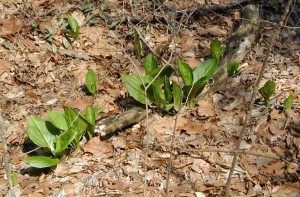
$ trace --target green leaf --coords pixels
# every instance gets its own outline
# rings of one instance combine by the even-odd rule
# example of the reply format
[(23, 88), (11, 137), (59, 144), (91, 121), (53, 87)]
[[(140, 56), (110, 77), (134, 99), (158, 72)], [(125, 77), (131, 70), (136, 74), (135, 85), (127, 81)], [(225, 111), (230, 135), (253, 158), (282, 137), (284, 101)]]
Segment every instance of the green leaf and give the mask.
[[(156, 79), (157, 83), (159, 84), (163, 84), (164, 82), (164, 78), (165, 76), (169, 78), (170, 78), (171, 74), (172, 74), (173, 70), (172, 66), (168, 65), (164, 66), (156, 68), (149, 73), (146, 77), (145, 79), (149, 79), (150, 82), (159, 72), (159, 76)], [(145, 81), (146, 83), (146, 80)]]
[(99, 16), (99, 17), (105, 21), (107, 20), (106, 16), (100, 13)]
[(267, 107), (270, 107), (270, 98), (275, 91), (276, 87), (276, 83), (270, 80), (266, 82), (263, 87), (259, 89), (259, 92), (264, 99)]
[(81, 139), (87, 129), (89, 123), (87, 121), (79, 112), (77, 112), (71, 108), (69, 107), (65, 107), (64, 110), (67, 117), (70, 123), (70, 127), (75, 130), (77, 131), (77, 133), (76, 140), (77, 140)]
[(100, 8), (103, 12), (104, 11), (106, 7), (106, 3), (102, 3), (100, 4)]
[(70, 44), (68, 40), (67, 40), (64, 36), (62, 41), (65, 48), (68, 49), (70, 46)]
[(16, 186), (18, 184), (17, 180), (17, 176), (15, 172), (12, 172), (11, 177), (10, 175), (13, 186)]
[(111, 29), (117, 26), (120, 22), (121, 21), (113, 21), (109, 27)]
[(136, 100), (141, 103), (144, 104), (146, 103), (146, 98), (144, 92), (143, 82), (141, 78), (144, 78), (139, 76), (140, 75), (133, 74), (129, 75), (123, 74), (121, 76), (125, 83), (125, 86), (130, 95)]
[(182, 91), (180, 86), (175, 82), (174, 81), (172, 85), (173, 87), (173, 94), (174, 106), (179, 107), (181, 106), (182, 96)]
[(67, 130), (69, 127), (69, 123), (67, 118), (63, 112), (50, 111), (49, 113), (48, 111), (48, 116), (52, 124), (59, 129), (63, 130)]
[(72, 37), (75, 39), (78, 39), (79, 32), (79, 28), (77, 20), (74, 18), (72, 17), (74, 16), (69, 15), (68, 18), (68, 23), (71, 29), (74, 34)]
[(225, 49), (224, 47), (221, 47), (221, 42), (218, 40), (213, 40), (210, 45), (210, 48), (212, 56), (216, 58), (218, 61), (220, 57), (223, 53), (224, 53)]
[(56, 138), (56, 149), (52, 152), (56, 155), (58, 155), (62, 153), (71, 143), (75, 138), (77, 134), (77, 131), (75, 129), (71, 128), (66, 131), (65, 131)]
[(28, 157), (23, 161), (33, 167), (38, 168), (45, 168), (57, 165), (58, 164), (60, 160), (58, 158), (54, 158), (43, 156), (31, 156), (33, 157)]
[(93, 107), (95, 115), (95, 118), (100, 112), (101, 114), (102, 110), (100, 107), (94, 106), (96, 107)]
[(294, 99), (292, 94), (291, 93), (288, 97), (288, 99), (287, 97), (284, 101), (284, 108), (287, 110), (291, 110), (293, 105), (293, 101)]
[(85, 79), (86, 85), (86, 86), (88, 90), (91, 94), (95, 94), (97, 92), (98, 84), (98, 78), (96, 73), (91, 69), (87, 72)]
[(193, 83), (196, 83), (199, 79), (204, 78), (201, 80), (205, 80), (207, 81), (211, 78), (215, 71), (217, 67), (217, 59), (215, 58), (210, 58), (208, 59), (197, 67), (193, 72)]
[(142, 48), (139, 35), (140, 34), (136, 33), (134, 38), (135, 50), (135, 54), (138, 60), (141, 60), (142, 54)]
[(235, 74), (236, 73), (239, 66), (239, 64), (235, 61), (231, 61), (227, 66), (227, 70), (228, 76), (231, 76)]
[(89, 106), (86, 107), (85, 116), (86, 120), (92, 125), (95, 125), (95, 114), (94, 109), (93, 107), (89, 105)]
[(171, 89), (171, 87), (169, 79), (166, 75), (164, 78), (164, 90), (165, 98), (167, 103), (171, 102), (171, 101), (173, 97)]
[[(166, 101), (164, 93), (161, 88), (159, 84), (158, 85), (157, 81), (154, 81), (150, 86), (148, 90), (147, 89), (147, 94), (148, 96), (159, 109), (163, 108), (164, 104), (165, 106)], [(153, 93), (153, 99), (151, 96)]]
[(179, 60), (177, 63), (179, 72), (181, 76), (183, 79), (185, 85), (188, 86), (193, 84), (193, 72), (189, 65), (182, 60)]
[(2, 44), (5, 48), (10, 49), (13, 45), (8, 41), (3, 41)]
[(158, 63), (155, 57), (152, 53), (149, 53), (145, 59), (144, 62), (144, 68), (147, 75), (151, 73), (153, 70), (158, 68)]
[(30, 116), (28, 120), (28, 122), (27, 133), (30, 139), (31, 140), (37, 145), (41, 147), (45, 147), (50, 149), (51, 151), (54, 150), (54, 145), (55, 137), (59, 132), (60, 131), (56, 128), (49, 122), (34, 116)]

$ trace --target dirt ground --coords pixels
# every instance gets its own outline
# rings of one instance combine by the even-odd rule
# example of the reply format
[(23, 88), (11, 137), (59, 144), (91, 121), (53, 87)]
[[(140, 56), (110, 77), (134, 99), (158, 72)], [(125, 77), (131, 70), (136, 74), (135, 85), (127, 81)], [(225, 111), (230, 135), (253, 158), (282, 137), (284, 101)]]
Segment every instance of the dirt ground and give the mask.
[[(226, 79), (218, 89), (199, 102), (193, 110), (182, 109), (178, 115), (175, 137), (173, 133), (176, 116), (172, 113), (160, 114), (155, 109), (150, 109), (148, 119), (121, 131), (104, 142), (97, 136), (82, 144), (82, 153), (77, 153), (70, 148), (69, 152), (56, 167), (49, 169), (33, 169), (23, 161), (35, 147), (28, 139), (26, 131), (28, 116), (33, 115), (47, 119), (47, 111), (62, 111), (64, 106), (69, 106), (83, 112), (87, 105), (100, 106), (104, 111), (96, 118), (99, 119), (117, 114), (137, 104), (130, 97), (121, 78), (122, 73), (145, 73), (142, 63), (135, 55), (134, 46), (134, 37), (136, 30), (141, 33), (143, 58), (151, 51), (157, 53), (159, 61), (166, 60), (173, 66), (178, 59), (183, 59), (194, 68), (202, 62), (210, 54), (209, 45), (213, 39), (219, 39), (224, 46), (242, 20), (240, 12), (248, 2), (226, 9), (213, 10), (209, 8), (221, 7), (235, 2), (231, 0), (185, 1), (119, 1), (115, 0), (103, 1), (92, 1), (26, 0), (0, 0), (0, 102), (3, 124), (2, 145), (7, 144), (11, 173), (16, 179), (13, 191), (18, 196), (165, 196), (167, 180), (169, 184), (169, 196), (223, 196), (235, 146), (240, 133), (247, 108), (258, 74), (263, 63), (270, 38), (273, 34), (277, 33), (261, 86), (268, 80), (276, 81), (276, 91), (272, 97), (271, 108), (267, 108), (263, 105), (261, 96), (257, 95), (255, 105), (240, 148), (242, 152), (239, 157), (231, 183), (231, 196), (300, 196), (299, 166), (300, 150), (300, 49), (300, 33), (299, 28), (300, 6), (299, 2), (293, 2), (287, 19), (280, 32), (273, 31), (284, 9), (285, 1), (253, 1), (260, 9), (261, 26), (257, 40), (241, 63), (237, 74)], [(59, 25), (69, 14), (77, 20), (80, 27), (79, 39), (72, 42), (68, 49), (63, 44), (63, 39), (66, 35)], [(85, 76), (89, 68), (95, 70), (99, 80), (97, 93), (93, 96), (88, 93), (85, 87)], [(0, 188), (2, 196), (10, 196), (4, 156), (4, 146), (1, 146)], [(292, 113), (288, 116), (283, 109), (283, 102), (291, 93), (294, 97), (294, 105)], [(171, 171), (168, 175), (167, 167), (171, 156)], [(201, 8), (208, 9), (205, 14), (196, 11)], [(50, 25), (54, 31), (50, 35), (47, 29)]]

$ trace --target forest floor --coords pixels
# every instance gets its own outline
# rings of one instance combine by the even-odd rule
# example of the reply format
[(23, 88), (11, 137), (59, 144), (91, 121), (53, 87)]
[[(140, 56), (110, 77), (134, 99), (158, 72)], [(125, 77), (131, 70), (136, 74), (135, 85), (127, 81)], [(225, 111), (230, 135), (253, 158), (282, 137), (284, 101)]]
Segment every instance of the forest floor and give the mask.
[[(259, 4), (262, 23), (257, 41), (241, 63), (237, 74), (228, 78), (213, 92), (204, 99), (198, 102), (195, 108), (188, 110), (183, 108), (177, 116), (170, 114), (160, 114), (154, 109), (150, 110), (147, 126), (145, 120), (122, 131), (105, 141), (96, 136), (82, 145), (82, 153), (71, 150), (56, 167), (45, 170), (34, 170), (23, 161), (35, 147), (29, 142), (26, 131), (28, 116), (33, 115), (46, 119), (48, 111), (62, 111), (64, 106), (69, 106), (83, 112), (88, 105), (100, 106), (103, 110), (97, 119), (120, 113), (135, 104), (127, 92), (121, 77), (122, 73), (145, 73), (142, 61), (135, 56), (134, 39), (137, 30), (141, 33), (143, 58), (152, 50), (159, 55), (159, 60), (166, 59), (173, 67), (178, 59), (183, 59), (193, 68), (200, 64), (210, 53), (209, 44), (214, 39), (218, 39), (225, 46), (233, 32), (242, 20), (240, 12), (245, 4), (233, 7), (225, 11), (213, 11), (208, 9), (206, 14), (197, 14), (197, 9), (192, 12), (187, 12), (198, 6), (225, 6), (234, 1), (228, 0), (192, 1), (168, 1), (156, 4), (151, 1), (120, 1), (114, 0), (98, 2), (46, 0), (34, 1), (1, 0), (0, 5), (0, 102), (4, 133), (2, 143), (7, 144), (10, 161), (11, 172), (16, 179), (13, 191), (18, 196), (165, 196), (167, 179), (169, 176), (169, 196), (223, 196), (235, 146), (240, 133), (247, 108), (271, 36), (277, 33), (261, 86), (268, 80), (276, 81), (276, 90), (272, 98), (271, 108), (264, 107), (261, 96), (257, 95), (254, 109), (240, 148), (245, 152), (240, 155), (231, 183), (231, 196), (300, 196), (299, 164), (300, 152), (300, 49), (300, 35), (299, 31), (300, 3), (294, 3), (282, 29), (278, 32), (273, 31), (284, 9), (284, 4), (268, 2)], [(80, 27), (79, 39), (71, 43), (68, 49), (63, 44), (63, 38), (67, 35), (61, 29), (59, 25), (70, 14), (77, 20)], [(99, 80), (97, 93), (92, 97), (85, 88), (85, 75), (90, 68), (97, 72)], [(10, 197), (4, 157), (1, 157), (0, 180), (1, 195)], [(284, 100), (291, 94), (295, 97), (292, 115), (287, 115), (282, 108)], [(177, 124), (173, 146), (171, 172), (168, 177), (168, 163), (170, 159), (170, 149), (172, 142), (175, 117), (177, 117)], [(0, 156), (4, 155), (4, 148), (0, 146)], [(53, 32), (48, 32), (50, 26)]]

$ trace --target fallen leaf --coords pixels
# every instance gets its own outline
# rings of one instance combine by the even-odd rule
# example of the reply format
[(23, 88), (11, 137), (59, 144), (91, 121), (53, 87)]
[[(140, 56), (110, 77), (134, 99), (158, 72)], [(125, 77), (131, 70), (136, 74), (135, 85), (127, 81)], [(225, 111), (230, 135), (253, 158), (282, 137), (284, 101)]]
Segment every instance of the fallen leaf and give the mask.
[(100, 136), (92, 138), (90, 141), (89, 141), (82, 147), (85, 153), (90, 153), (94, 156), (93, 157), (98, 159), (101, 158), (108, 158), (112, 156), (113, 150), (112, 145), (109, 143), (105, 141), (101, 141), (99, 137)]

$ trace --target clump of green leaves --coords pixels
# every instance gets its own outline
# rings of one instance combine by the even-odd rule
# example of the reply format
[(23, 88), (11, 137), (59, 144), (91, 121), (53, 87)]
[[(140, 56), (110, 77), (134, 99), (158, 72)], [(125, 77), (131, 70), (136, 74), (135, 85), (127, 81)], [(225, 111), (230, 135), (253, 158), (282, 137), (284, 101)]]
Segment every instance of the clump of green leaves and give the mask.
[(63, 112), (52, 111), (48, 112), (48, 116), (49, 120), (45, 120), (35, 116), (29, 116), (28, 122), (27, 133), (31, 141), (33, 141), (37, 146), (45, 148), (49, 150), (52, 154), (52, 156), (32, 156), (25, 159), (24, 161), (33, 167), (40, 168), (44, 168), (53, 166), (58, 164), (62, 156), (70, 144), (78, 151), (80, 150), (80, 146), (79, 142), (86, 133), (90, 138), (92, 137), (95, 125), (95, 117), (101, 112), (100, 108), (96, 107), (88, 106), (86, 109), (85, 115), (81, 115), (80, 113), (69, 107), (65, 107)]
[(73, 16), (69, 15), (67, 18), (68, 24), (66, 32), (75, 40), (77, 40), (79, 37), (79, 26), (77, 21)]
[(146, 72), (146, 76), (141, 76), (134, 74), (127, 75), (123, 73), (122, 77), (125, 83), (125, 86), (131, 96), (141, 103), (145, 104), (147, 98), (150, 104), (154, 104), (160, 111), (169, 111), (173, 106), (180, 107), (182, 100), (187, 101), (189, 108), (193, 108), (200, 99), (199, 95), (203, 90), (208, 81), (214, 74), (218, 64), (218, 61), (225, 49), (223, 48), (218, 40), (214, 40), (211, 44), (211, 51), (212, 57), (209, 58), (201, 64), (194, 70), (185, 62), (182, 59), (177, 62), (178, 69), (180, 76), (183, 80), (184, 84), (182, 88), (175, 82), (170, 80), (173, 70), (170, 65), (159, 66), (154, 54), (149, 54), (144, 61), (144, 68)]
[(264, 99), (266, 107), (270, 107), (270, 99), (273, 93), (275, 92), (276, 88), (276, 83), (270, 80), (266, 82), (263, 87), (258, 90), (261, 95)]
[(146, 104), (147, 100), (149, 104), (153, 104), (157, 107), (159, 111), (166, 111), (170, 110), (173, 106), (172, 99), (172, 88), (170, 84), (169, 79), (172, 73), (173, 68), (169, 65), (159, 66), (157, 60), (153, 54), (148, 54), (144, 61), (144, 68), (146, 72), (146, 76), (141, 76), (134, 74), (122, 74), (121, 76), (125, 83), (125, 86), (131, 96), (141, 103)]
[(96, 73), (91, 69), (87, 72), (85, 79), (86, 86), (89, 92), (94, 95), (97, 91), (98, 87), (98, 78)]

